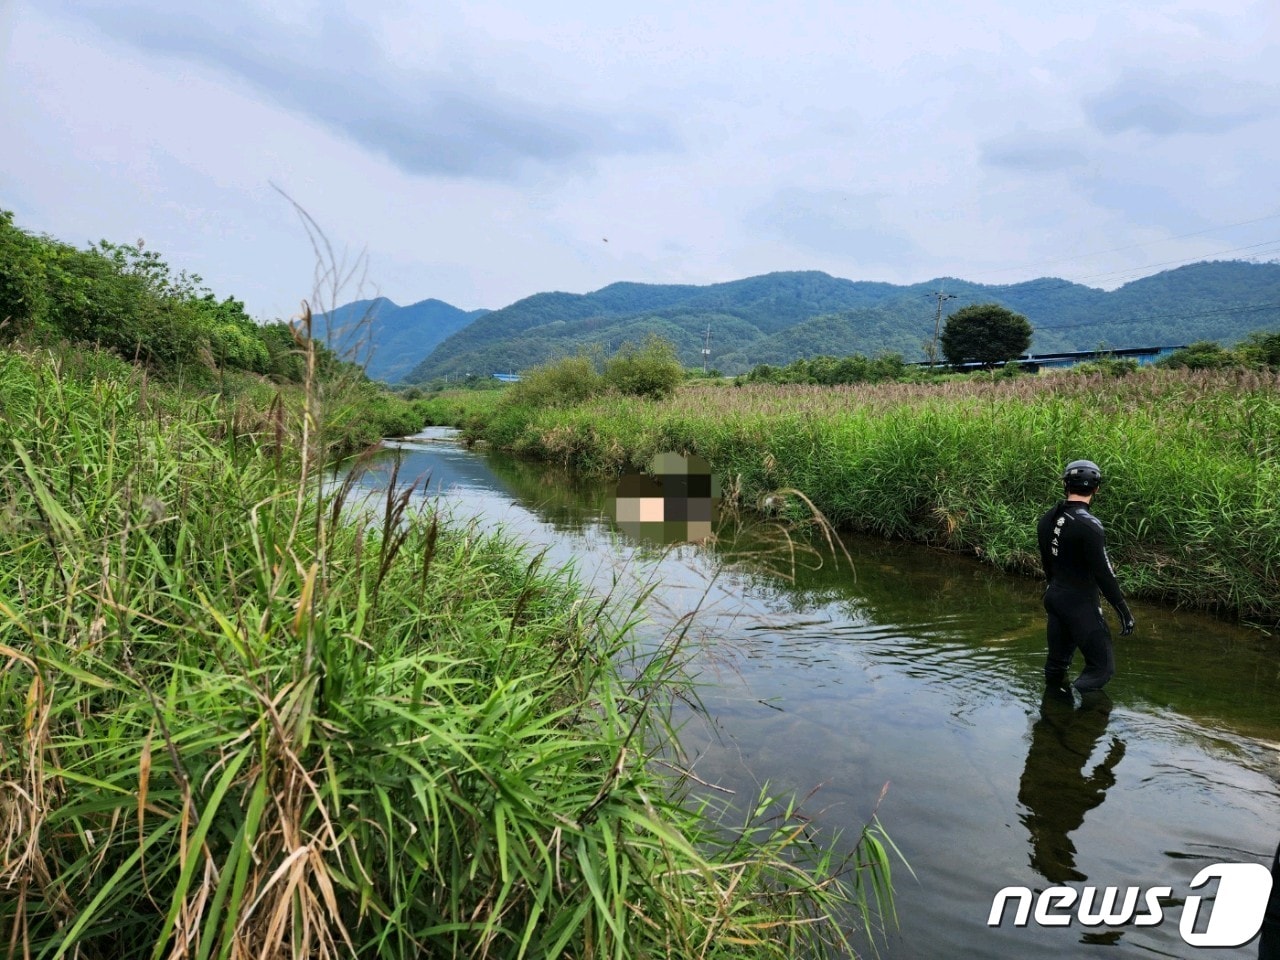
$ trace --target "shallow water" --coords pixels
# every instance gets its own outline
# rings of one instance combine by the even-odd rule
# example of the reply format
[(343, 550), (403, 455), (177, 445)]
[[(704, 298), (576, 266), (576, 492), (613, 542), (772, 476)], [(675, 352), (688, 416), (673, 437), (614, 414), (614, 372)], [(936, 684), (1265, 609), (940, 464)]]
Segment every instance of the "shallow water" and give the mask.
[[(616, 533), (604, 513), (609, 488), (550, 467), (462, 449), (436, 429), (376, 462), (360, 481), (369, 488), (384, 485), (396, 457), (402, 482), (414, 479), (458, 517), (505, 530), (547, 551), (549, 562), (573, 565), (580, 579), (598, 591), (631, 596), (651, 585), (645, 638), (655, 642), (686, 613), (698, 609), (688, 643), (704, 709), (687, 712), (680, 742), (697, 776), (751, 798), (762, 783), (808, 798), (802, 808), (820, 827), (854, 835), (875, 811), (916, 874), (894, 865), (899, 927), (887, 931), (878, 951), (886, 958), (1172, 957), (1256, 957), (1256, 943), (1237, 949), (1194, 948), (1182, 940), (1177, 924), (1189, 883), (1202, 866), (1228, 862), (1269, 863), (1280, 837), (1280, 641), (1206, 616), (1133, 602), (1138, 629), (1132, 638), (1116, 638), (1117, 674), (1101, 702), (1042, 701), (1043, 623), (1039, 583), (1002, 574), (972, 560), (920, 547), (854, 537), (843, 540), (850, 556), (802, 553), (794, 566), (781, 539), (765, 530), (744, 531), (716, 551), (688, 545), (663, 551)], [(995, 892), (1013, 884), (1037, 891), (1059, 884), (1173, 889), (1159, 925), (1015, 927), (1011, 907), (998, 928), (987, 924)]]

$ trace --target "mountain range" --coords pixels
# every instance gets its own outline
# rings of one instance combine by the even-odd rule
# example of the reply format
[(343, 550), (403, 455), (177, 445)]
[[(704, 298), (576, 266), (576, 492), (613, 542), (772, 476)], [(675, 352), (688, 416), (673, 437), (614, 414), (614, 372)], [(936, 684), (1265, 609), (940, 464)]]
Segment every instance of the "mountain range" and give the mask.
[(392, 383), (401, 380), (441, 342), (488, 312), (484, 310), (465, 311), (437, 299), (428, 299), (403, 307), (384, 297), (355, 301), (313, 318), (313, 334), (322, 339), (341, 357), (363, 364), (368, 377)]
[[(1027, 316), (1035, 330), (1031, 352), (1185, 344), (1204, 338), (1232, 343), (1253, 330), (1280, 328), (1280, 263), (1217, 261), (1189, 265), (1141, 278), (1109, 292), (1053, 277), (1006, 285), (986, 285), (949, 277), (911, 285), (841, 279), (817, 271), (776, 273), (706, 286), (616, 283), (589, 294), (539, 293), (497, 310), (464, 312), (436, 300), (399, 308), (387, 301), (363, 301), (334, 310), (335, 326), (371, 312), (370, 337), (374, 356), (387, 358), (369, 371), (376, 378), (418, 383), (446, 376), (516, 371), (555, 356), (598, 345), (610, 353), (625, 341), (640, 342), (651, 331), (672, 340), (686, 365), (698, 365), (709, 328), (712, 366), (727, 374), (742, 372), (759, 363), (784, 364), (803, 356), (899, 353), (909, 360), (922, 359), (934, 333), (940, 294), (943, 318), (965, 305), (994, 302)], [(409, 316), (426, 329), (420, 340), (410, 333)]]

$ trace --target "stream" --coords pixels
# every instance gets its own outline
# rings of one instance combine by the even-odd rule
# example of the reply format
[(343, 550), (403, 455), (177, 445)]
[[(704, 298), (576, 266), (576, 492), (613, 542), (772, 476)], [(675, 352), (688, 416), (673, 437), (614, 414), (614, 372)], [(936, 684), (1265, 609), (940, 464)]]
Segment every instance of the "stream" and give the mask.
[[(488, 451), (466, 451), (441, 427), (394, 444), (359, 477), (362, 488), (383, 490), (398, 459), (400, 483), (419, 480), (418, 496), (435, 498), (457, 520), (501, 529), (543, 551), (552, 565), (569, 564), (586, 588), (620, 598), (648, 593), (640, 641), (658, 642), (696, 608), (686, 642), (701, 704), (681, 714), (680, 747), (695, 776), (752, 801), (761, 785), (803, 798), (802, 809), (824, 833), (853, 837), (874, 813), (911, 866), (893, 861), (897, 915), (875, 945), (883, 958), (1174, 957), (1257, 957), (1257, 941), (1237, 948), (1191, 946), (1178, 927), (1189, 893), (1205, 896), (1194, 931), (1202, 935), (1218, 881), (1190, 892), (1195, 874), (1213, 864), (1269, 864), (1280, 837), (1280, 639), (1202, 614), (1131, 601), (1138, 626), (1132, 637), (1115, 637), (1117, 672), (1104, 697), (1089, 701), (1043, 698), (1044, 624), (1040, 582), (1004, 574), (974, 559), (869, 537), (844, 536), (844, 550), (793, 550), (776, 530), (758, 523), (712, 547), (637, 542), (614, 528), (606, 509), (611, 485)], [(1072, 906), (1045, 915), (1065, 925), (1017, 924), (1012, 901), (995, 927), (987, 923), (997, 891), (1012, 886), (1038, 892), (1064, 884), (1083, 894), (1087, 887), (1139, 888), (1138, 915), (1151, 888), (1164, 922), (1083, 924)], [(1105, 524), (1110, 504), (1100, 496), (1095, 510)]]

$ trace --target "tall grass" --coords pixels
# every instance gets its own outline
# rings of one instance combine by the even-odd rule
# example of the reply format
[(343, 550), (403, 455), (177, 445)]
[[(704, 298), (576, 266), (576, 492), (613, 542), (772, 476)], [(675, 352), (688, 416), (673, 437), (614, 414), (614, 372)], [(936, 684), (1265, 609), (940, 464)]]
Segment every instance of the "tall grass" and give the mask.
[(749, 386), (731, 391), (688, 385), (667, 402), (647, 403), (616, 396), (567, 409), (525, 409), (486, 434), (511, 450), (605, 473), (642, 468), (657, 451), (700, 453), (750, 499), (779, 487), (798, 488), (837, 525), (918, 540), (982, 556), (1007, 569), (1038, 574), (1033, 521), (1060, 495), (1059, 472), (1070, 459), (1086, 457), (1099, 462), (1108, 478), (1094, 506), (1107, 525), (1109, 547), (1125, 588), (1139, 595), (1213, 609), (1268, 623), (1280, 622), (1280, 418), (1280, 375), (1274, 372), (1145, 370), (1125, 378), (1067, 373), (1007, 380), (970, 380), (931, 385), (892, 384), (841, 387)]
[(2, 352), (0, 429), (0, 932), (7, 955), (21, 958), (610, 957), (819, 956), (849, 951), (849, 923), (873, 923), (875, 903), (888, 894), (888, 856), (873, 822), (845, 858), (814, 842), (794, 805), (763, 798), (734, 826), (650, 761), (670, 736), (662, 706), (680, 687), (678, 643), (626, 668), (635, 609), (614, 613), (508, 541), (444, 524), (393, 484), (376, 512), (352, 504), (349, 484), (327, 491), (319, 469), (326, 445), (321, 398), (309, 392), (297, 417), (281, 401), (261, 407), (158, 390), (125, 365), (103, 358)]

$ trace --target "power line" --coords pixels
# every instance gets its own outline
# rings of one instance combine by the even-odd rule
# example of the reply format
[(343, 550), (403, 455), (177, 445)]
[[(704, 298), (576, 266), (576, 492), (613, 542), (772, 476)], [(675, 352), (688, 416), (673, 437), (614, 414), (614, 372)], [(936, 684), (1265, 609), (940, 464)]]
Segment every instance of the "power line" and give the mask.
[[(1079, 281), (1055, 277), (1041, 277), (1014, 284), (982, 284), (969, 280), (974, 286), (987, 288), (997, 295), (1001, 289), (1019, 288), (1025, 291), (1063, 289), (1074, 286), (1087, 286)], [(1133, 268), (1133, 271), (1117, 271), (1107, 274), (1099, 274), (1081, 279), (1096, 279), (1100, 277), (1122, 277), (1131, 272), (1133, 281), (1146, 278), (1151, 275), (1143, 272), (1144, 268)], [(1261, 243), (1219, 252), (1208, 256), (1215, 256), (1247, 249), (1276, 245), (1280, 253), (1280, 240), (1272, 240)], [(1190, 258), (1182, 261), (1168, 261), (1163, 264), (1150, 264), (1148, 267), (1176, 264), (1180, 267), (1208, 261), (1203, 258)]]
[(1192, 263), (1205, 261), (1209, 258), (1231, 253), (1276, 245), (1280, 245), (1280, 239), (1276, 239), (1254, 244), (1232, 248), (1193, 258), (1183, 258), (1155, 263), (1126, 269), (1086, 276), (1070, 282), (1080, 283), (1084, 280), (1123, 276), (1131, 273), (1142, 277), (1141, 271), (1155, 267), (1167, 266), (1173, 264), (1184, 265)]
[(1241, 247), (1227, 249), (1200, 256), (1167, 261), (1086, 276), (1076, 279), (1070, 279), (1058, 277), (1042, 277), (1011, 284), (980, 284), (975, 281), (969, 281), (978, 286), (997, 287), (1032, 287), (1048, 285), (1070, 286), (1074, 285), (1087, 286), (1082, 281), (1109, 278), (1123, 282), (1142, 279), (1151, 275), (1147, 271), (1155, 267), (1168, 266), (1175, 268), (1205, 262), (1211, 258), (1220, 257), (1226, 254), (1265, 247), (1275, 246), (1280, 254), (1280, 238)]
[[(1280, 218), (1280, 211), (1268, 215), (1234, 223), (1215, 226), (1171, 237), (1097, 251), (1033, 262), (981, 272), (976, 276), (984, 276), (1034, 268), (1059, 263), (1086, 259), (1091, 257), (1126, 251), (1178, 240), (1185, 239), (1235, 227), (1244, 226)], [(1187, 262), (1194, 262), (1194, 257)]]
[(1094, 326), (1113, 326), (1151, 322), (1161, 320), (1186, 320), (1227, 315), (1232, 315), (1273, 310), (1280, 313), (1280, 303), (1267, 303), (1208, 310), (1196, 313), (1183, 313), (1157, 314), (1110, 320), (1106, 319), (1084, 321), (1068, 324), (1049, 326), (1042, 328), (1048, 332)]

